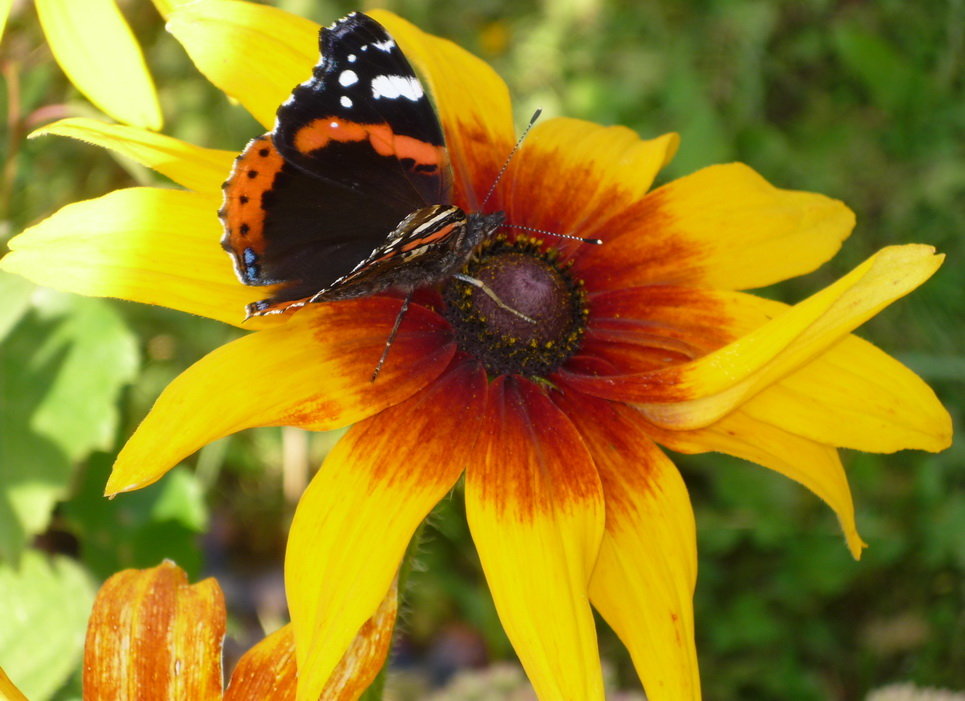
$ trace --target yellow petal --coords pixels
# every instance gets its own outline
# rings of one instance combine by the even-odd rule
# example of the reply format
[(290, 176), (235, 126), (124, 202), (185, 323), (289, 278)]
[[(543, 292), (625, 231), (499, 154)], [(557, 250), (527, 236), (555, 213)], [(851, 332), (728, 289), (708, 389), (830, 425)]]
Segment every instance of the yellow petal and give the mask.
[[(299, 502), (292, 525), (286, 556), (286, 590), (295, 633), (299, 675), (298, 699), (316, 700), (349, 644), (386, 595), (415, 528), (457, 480), (474, 439), (479, 411), (477, 398), (485, 396), (484, 372), (461, 365), (409, 400), (354, 426), (330, 453)], [(458, 434), (458, 444), (448, 439)]]
[[(12, 8), (13, 0), (0, 0), (0, 39), (2, 39), (6, 23)], [(0, 683), (1, 685), (6, 676), (0, 676)], [(2, 669), (0, 669), (0, 675), (2, 675)], [(2, 690), (2, 686), (0, 686), (0, 690)]]
[(636, 402), (651, 421), (664, 427), (683, 430), (705, 426), (717, 420), (765, 388), (813, 360), (847, 335), (852, 330), (892, 302), (916, 288), (936, 271), (944, 257), (934, 254), (933, 247), (921, 245), (886, 247), (840, 280), (739, 339), (694, 361), (654, 371), (627, 375), (579, 379), (580, 390), (607, 398)]
[(472, 452), (466, 480), (467, 518), (500, 619), (540, 699), (603, 700), (602, 679), (594, 623), (586, 592), (603, 533), (604, 506), (599, 477), (578, 433), (560, 410), (556, 408), (536, 386), (525, 380), (501, 377), (490, 384), (490, 396), (479, 446)]
[[(630, 209), (648, 191), (658, 172), (671, 160), (677, 149), (679, 137), (672, 133), (649, 140), (641, 140), (635, 132), (625, 127), (604, 127), (580, 120), (557, 118), (536, 125), (524, 141), (519, 154), (515, 156), (495, 198), (494, 208), (505, 210), (510, 222), (557, 233), (611, 239), (623, 231), (603, 226), (613, 211)], [(574, 252), (580, 254), (586, 244), (574, 243)], [(545, 173), (554, 173), (552, 178), (545, 177)], [(573, 196), (578, 186), (580, 196)]]
[(50, 134), (73, 138), (113, 150), (159, 172), (185, 187), (203, 193), (219, 196), (221, 185), (227, 178), (231, 170), (236, 153), (199, 147), (174, 138), (135, 127), (111, 124), (87, 118), (70, 118), (47, 125), (31, 133), (29, 138)]
[(297, 312), (286, 324), (247, 335), (208, 354), (170, 383), (118, 456), (106, 489), (107, 494), (137, 489), (153, 482), (187, 456), (214, 440), (250, 427), (284, 425), (323, 430), (345, 426), (406, 399), (442, 373), (454, 352), (446, 323), (434, 313), (416, 305), (410, 307), (377, 382), (370, 380), (400, 306), (400, 301), (375, 296), (365, 299), (309, 305)]
[(29, 701), (25, 695), (16, 687), (6, 674), (2, 668), (0, 668), (0, 699), (7, 701)]
[(696, 528), (687, 490), (676, 467), (646, 435), (646, 425), (637, 411), (625, 405), (595, 399), (565, 391), (553, 397), (574, 423), (590, 451), (601, 478), (606, 505), (606, 528), (589, 588), (592, 603), (624, 642), (651, 701), (700, 699), (700, 686), (695, 644), (692, 600), (697, 574)]
[[(224, 696), (224, 701), (248, 701), (256, 699), (272, 699), (278, 701), (296, 699), (297, 673), (293, 627), (288, 624), (260, 642), (241, 657), (233, 672)], [(376, 612), (362, 627), (343, 657), (322, 693), (320, 698), (330, 701), (355, 701), (373, 681), (383, 666), (390, 648), (398, 606), (397, 580), (394, 582)]]
[[(113, 297), (174, 308), (240, 326), (243, 322), (245, 305), (266, 296), (268, 288), (245, 287), (237, 280), (229, 258), (220, 247), (221, 225), (216, 215), (221, 199), (192, 192), (154, 188), (122, 189), (96, 199), (70, 204), (8, 242), (11, 252), (0, 261), (0, 268), (23, 276), (42, 285), (83, 295)], [(246, 328), (266, 325), (265, 321), (244, 324)], [(279, 318), (267, 324), (279, 324)]]
[(161, 16), (167, 19), (174, 10), (178, 7), (198, 1), (196, 0), (153, 0), (155, 7)]
[(916, 449), (937, 452), (948, 448), (952, 439), (952, 419), (932, 389), (912, 371), (873, 345), (855, 336), (849, 336), (810, 363), (750, 399), (742, 408), (747, 415), (772, 423), (786, 430), (822, 443), (869, 452), (889, 453), (905, 449)]
[(125, 570), (111, 577), (99, 591), (88, 626), (84, 664), (84, 699), (90, 701), (148, 698), (215, 700), (222, 697), (222, 644), (225, 632), (225, 611), (223, 595), (216, 581), (210, 578), (188, 586), (186, 573), (168, 560), (158, 567), (146, 570)]
[[(515, 130), (508, 89), (500, 77), (484, 62), (450, 41), (423, 32), (410, 23), (387, 11), (373, 10), (367, 14), (383, 25), (399, 44), (406, 56), (421, 73), (431, 93), (444, 129), (454, 176), (454, 202), (472, 211), (478, 210), (513, 147)], [(488, 211), (494, 210), (491, 202)]]
[(100, 109), (120, 121), (156, 130), (162, 126), (162, 117), (154, 85), (137, 42), (113, 0), (36, 0), (36, 8), (45, 35), (56, 60), (75, 86)]
[(853, 502), (848, 482), (836, 448), (798, 436), (762, 419), (749, 416), (740, 408), (710, 426), (692, 431), (674, 431), (651, 427), (649, 431), (656, 441), (675, 451), (686, 453), (721, 452), (751, 461), (774, 470), (802, 484), (828, 504), (836, 514), (852, 555), (859, 560), (864, 543), (857, 532)]
[(202, 0), (198, 2), (178, 4), (170, 11), (167, 28), (182, 44), (199, 70), (216, 86), (240, 102), (267, 130), (273, 126), (277, 108), (290, 94), (294, 87), (311, 76), (319, 57), (318, 38), (319, 26), (308, 20), (272, 7), (233, 0)]
[(592, 289), (654, 284), (681, 284), (729, 289), (756, 288), (812, 271), (834, 255), (854, 227), (854, 215), (843, 203), (818, 194), (775, 188), (749, 167), (736, 163), (709, 167), (658, 188), (630, 208), (617, 208), (597, 222), (598, 231), (607, 232), (608, 245), (585, 248), (575, 272)]

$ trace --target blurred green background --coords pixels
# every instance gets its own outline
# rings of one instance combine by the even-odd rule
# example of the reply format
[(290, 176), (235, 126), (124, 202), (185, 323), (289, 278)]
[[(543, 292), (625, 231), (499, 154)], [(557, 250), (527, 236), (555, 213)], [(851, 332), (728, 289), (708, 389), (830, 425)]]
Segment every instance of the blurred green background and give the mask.
[[(928, 284), (862, 328), (860, 333), (904, 361), (931, 383), (961, 426), (965, 357), (963, 269), (965, 218), (965, 1), (644, 2), (479, 0), (471, 5), (409, 0), (383, 4), (430, 31), (450, 38), (489, 61), (509, 83), (521, 124), (534, 109), (632, 127), (645, 137), (678, 130), (683, 144), (666, 180), (716, 162), (743, 160), (779, 186), (824, 193), (845, 200), (858, 214), (858, 227), (837, 258), (816, 273), (762, 292), (792, 302), (826, 285), (884, 244), (930, 242), (949, 255), (945, 266)], [(252, 430), (211, 445), (151, 488), (107, 502), (99, 496), (114, 455), (164, 386), (189, 364), (238, 333), (212, 322), (158, 308), (64, 296), (4, 274), (0, 279), (0, 664), (40, 698), (75, 698), (83, 625), (94, 587), (120, 567), (151, 566), (169, 556), (196, 577), (214, 574), (225, 589), (231, 610), (229, 655), (236, 655), (284, 617), (280, 571), (290, 511), (306, 479), (338, 436), (272, 429)], [(844, 455), (856, 501), (859, 529), (870, 546), (859, 564), (849, 558), (832, 512), (798, 486), (761, 468), (718, 456), (678, 458), (692, 495), (699, 528), (700, 570), (695, 606), (703, 683), (707, 699), (863, 699), (870, 690), (895, 681), (965, 690), (965, 454), (960, 443), (942, 454)], [(25, 133), (62, 116), (98, 116), (65, 79), (44, 43), (31, 3), (16, 2), (0, 50), (3, 75), (0, 201), (0, 254), (8, 237), (69, 202), (163, 179), (97, 148), (53, 137), (24, 141)], [(394, 670), (399, 685), (424, 690), (460, 666), (514, 659), (482, 579), (457, 492), (432, 515), (418, 548), (418, 566), (409, 579)], [(167, 133), (207, 146), (238, 150), (260, 130), (253, 120), (200, 77), (148, 0), (120, 2), (143, 47), (161, 95)], [(625, 652), (607, 629), (600, 640), (616, 689), (640, 689)], [(275, 4), (326, 24), (357, 6), (313, 0), (279, 0)]]

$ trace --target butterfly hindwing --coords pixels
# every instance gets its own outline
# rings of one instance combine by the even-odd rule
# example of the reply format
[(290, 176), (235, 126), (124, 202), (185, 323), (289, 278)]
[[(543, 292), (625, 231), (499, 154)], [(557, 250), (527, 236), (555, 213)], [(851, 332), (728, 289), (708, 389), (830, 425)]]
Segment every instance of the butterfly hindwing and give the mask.
[(299, 299), (317, 292), (345, 274), (383, 242), (387, 231), (392, 231), (401, 217), (397, 211), (375, 205), (364, 194), (338, 188), (305, 173), (284, 160), (274, 146), (270, 133), (252, 140), (236, 162), (233, 172), (225, 186), (222, 214), (225, 230), (222, 245), (233, 256), (238, 277), (248, 285), (281, 285), (270, 302)]

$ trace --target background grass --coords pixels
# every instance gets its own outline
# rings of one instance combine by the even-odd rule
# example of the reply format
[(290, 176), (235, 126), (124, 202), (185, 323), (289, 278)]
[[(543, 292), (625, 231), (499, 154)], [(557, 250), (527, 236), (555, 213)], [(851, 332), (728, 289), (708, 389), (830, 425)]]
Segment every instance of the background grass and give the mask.
[[(819, 271), (762, 293), (792, 302), (825, 285), (885, 244), (929, 242), (948, 254), (946, 265), (931, 282), (862, 328), (860, 333), (906, 362), (932, 384), (960, 425), (965, 374), (963, 266), (965, 210), (965, 2), (736, 1), (646, 2), (480, 0), (471, 6), (410, 0), (383, 4), (430, 31), (448, 37), (489, 61), (507, 79), (522, 123), (534, 109), (632, 127), (645, 137), (676, 130), (683, 136), (680, 153), (663, 177), (670, 179), (714, 162), (744, 161), (779, 186), (820, 192), (845, 200), (858, 214), (858, 227), (839, 256)], [(1, 552), (11, 582), (35, 550), (66, 554), (94, 584), (121, 567), (153, 565), (170, 556), (196, 576), (215, 573), (226, 589), (232, 614), (229, 654), (247, 648), (262, 626), (275, 626), (284, 614), (279, 575), (289, 514), (305, 479), (338, 436), (269, 429), (252, 430), (208, 447), (157, 486), (107, 504), (99, 495), (113, 457), (165, 384), (192, 362), (236, 333), (213, 322), (127, 303), (81, 300), (2, 279), (0, 459), (0, 522), (8, 525)], [(941, 455), (905, 452), (889, 456), (844, 454), (856, 501), (859, 528), (870, 546), (859, 564), (849, 558), (832, 513), (804, 489), (758, 467), (716, 456), (678, 458), (695, 506), (701, 543), (696, 625), (706, 699), (856, 699), (892, 680), (965, 689), (965, 453), (958, 444)], [(31, 6), (17, 5), (0, 48), (4, 76), (0, 242), (68, 202), (160, 178), (95, 148), (50, 137), (25, 143), (25, 133), (59, 116), (97, 114), (68, 84), (46, 49)], [(440, 683), (457, 667), (514, 657), (493, 610), (468, 533), (458, 490), (434, 512), (419, 548), (419, 567), (410, 579), (396, 666)], [(207, 146), (238, 150), (260, 128), (200, 77), (148, 1), (120, 3), (144, 48), (161, 94), (167, 133)], [(619, 688), (639, 687), (624, 651), (606, 629), (600, 641)], [(340, 2), (281, 0), (277, 4), (325, 24), (355, 7)], [(107, 347), (118, 371), (90, 381), (90, 358)], [(43, 496), (23, 505), (24, 484)], [(76, 676), (58, 696), (76, 694)]]

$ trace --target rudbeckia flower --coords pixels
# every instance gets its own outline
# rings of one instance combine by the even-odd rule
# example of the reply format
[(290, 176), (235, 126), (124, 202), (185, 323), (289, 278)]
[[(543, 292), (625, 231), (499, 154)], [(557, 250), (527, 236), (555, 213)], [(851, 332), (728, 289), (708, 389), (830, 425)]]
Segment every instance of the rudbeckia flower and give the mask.
[[(49, 46), (57, 62), (75, 87), (99, 108), (119, 121), (155, 130), (162, 127), (162, 115), (154, 84), (137, 41), (114, 0), (87, 0), (80, 2), (65, 0), (34, 0), (38, 17)], [(0, 38), (12, 6), (12, 0), (0, 0)]]
[[(485, 211), (504, 211), (508, 224), (604, 240), (598, 247), (512, 229), (486, 243), (469, 266), (509, 308), (538, 321), (531, 325), (458, 280), (424, 292), (410, 308), (378, 381), (369, 381), (401, 302), (390, 296), (308, 305), (293, 314), (242, 321), (244, 307), (265, 293), (239, 284), (220, 245), (220, 188), (236, 154), (202, 148), (137, 129), (74, 119), (41, 130), (111, 147), (150, 165), (186, 189), (132, 188), (68, 206), (13, 240), (2, 267), (59, 289), (168, 306), (251, 330), (197, 362), (167, 387), (120, 454), (105, 491), (112, 494), (144, 487), (208, 442), (252, 426), (289, 425), (318, 431), (353, 425), (329, 454), (297, 506), (286, 554), (286, 584), (298, 661), (298, 699), (315, 699), (360, 628), (385, 599), (415, 528), (464, 474), (468, 523), (501, 621), (540, 699), (601, 699), (602, 682), (592, 609), (598, 610), (627, 647), (650, 699), (699, 699), (692, 601), (697, 572), (694, 519), (684, 481), (663, 448), (685, 453), (722, 452), (755, 462), (801, 483), (832, 507), (855, 558), (863, 548), (837, 446), (884, 453), (910, 447), (938, 452), (950, 443), (950, 418), (929, 388), (908, 369), (850, 331), (927, 279), (943, 261), (928, 245), (887, 247), (829, 286), (792, 307), (742, 292), (810, 272), (834, 255), (853, 227), (855, 217), (843, 203), (817, 194), (778, 189), (741, 163), (710, 167), (653, 190), (654, 178), (676, 152), (676, 134), (643, 141), (628, 129), (559, 118), (537, 124), (501, 179)], [(207, 77), (271, 129), (276, 108), (316, 63), (317, 25), (272, 8), (225, 0), (209, 0), (173, 9), (167, 26)], [(453, 167), (456, 204), (472, 212), (484, 200), (516, 139), (507, 87), (482, 61), (386, 12), (373, 12), (423, 74), (438, 107)]]

